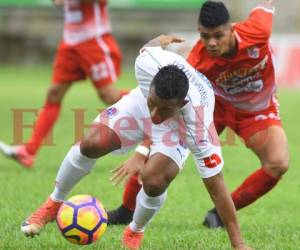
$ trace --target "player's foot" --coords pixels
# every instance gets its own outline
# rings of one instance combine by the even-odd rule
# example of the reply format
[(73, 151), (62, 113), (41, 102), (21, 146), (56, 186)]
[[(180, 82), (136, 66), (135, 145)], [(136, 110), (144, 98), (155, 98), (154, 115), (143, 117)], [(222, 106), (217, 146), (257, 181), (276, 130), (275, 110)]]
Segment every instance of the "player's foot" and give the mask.
[(209, 228), (217, 228), (224, 227), (224, 225), (215, 208), (209, 210), (206, 215), (203, 222), (203, 225)]
[(22, 145), (12, 146), (0, 141), (0, 151), (6, 156), (11, 158), (15, 160), (25, 167), (27, 168), (31, 168), (33, 166), (35, 158), (35, 156), (28, 153), (24, 145)]
[(108, 216), (108, 225), (125, 225), (129, 224), (132, 220), (133, 216), (133, 211), (131, 211), (122, 205), (118, 208), (107, 212)]
[(138, 250), (141, 246), (144, 234), (143, 232), (136, 232), (132, 231), (130, 227), (128, 225), (123, 232), (122, 245), (126, 248), (132, 250)]
[(26, 236), (32, 236), (38, 235), (43, 228), (47, 223), (55, 220), (60, 206), (61, 206), (62, 202), (58, 202), (54, 201), (50, 198), (48, 198), (46, 202), (44, 202), (41, 206), (24, 221), (21, 226), (21, 230), (25, 235)]

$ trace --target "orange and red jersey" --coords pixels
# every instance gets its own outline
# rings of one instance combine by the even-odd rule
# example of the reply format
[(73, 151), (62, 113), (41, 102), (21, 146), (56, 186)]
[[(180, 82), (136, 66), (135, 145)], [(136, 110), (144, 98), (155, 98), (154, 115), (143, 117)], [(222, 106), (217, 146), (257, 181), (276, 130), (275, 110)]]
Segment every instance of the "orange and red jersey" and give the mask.
[(106, 1), (93, 2), (87, 3), (82, 2), (79, 0), (65, 0), (64, 3), (64, 33), (63, 31), (64, 42), (68, 44), (76, 44), (111, 32), (111, 30), (108, 12), (108, 7)]
[(248, 19), (242, 22), (234, 24), (233, 29), (238, 45), (238, 49), (236, 55), (231, 58), (217, 57), (209, 55), (201, 40), (198, 41), (191, 51), (187, 59), (191, 65), (206, 76), (212, 83), (216, 97), (221, 99), (230, 103), (236, 108), (248, 111), (256, 111), (264, 109), (268, 107), (276, 90), (275, 79), (275, 74), (272, 50), (270, 46), (269, 41), (272, 29), (273, 10), (262, 7), (255, 7), (252, 11)]

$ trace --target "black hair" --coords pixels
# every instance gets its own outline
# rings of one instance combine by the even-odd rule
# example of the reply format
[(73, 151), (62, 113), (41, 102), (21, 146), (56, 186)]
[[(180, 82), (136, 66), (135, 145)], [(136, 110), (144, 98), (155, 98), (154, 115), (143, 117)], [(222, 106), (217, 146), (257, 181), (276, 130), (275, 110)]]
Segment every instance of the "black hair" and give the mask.
[(164, 99), (171, 99), (175, 98), (179, 99), (183, 99), (186, 97), (189, 87), (189, 81), (185, 73), (179, 68), (175, 65), (169, 65), (161, 68), (158, 72), (154, 77), (151, 83), (152, 86), (154, 86), (156, 95), (161, 98)]
[(227, 23), (230, 19), (230, 15), (224, 3), (220, 1), (207, 1), (201, 6), (198, 22), (198, 24), (203, 26), (207, 28), (214, 28)]

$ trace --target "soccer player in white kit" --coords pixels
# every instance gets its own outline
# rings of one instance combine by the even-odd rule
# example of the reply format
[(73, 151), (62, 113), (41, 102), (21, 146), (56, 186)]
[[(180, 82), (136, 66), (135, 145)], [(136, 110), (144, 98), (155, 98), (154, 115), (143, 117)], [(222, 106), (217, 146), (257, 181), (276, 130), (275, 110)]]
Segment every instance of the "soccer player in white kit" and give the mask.
[(137, 203), (132, 222), (126, 227), (123, 235), (122, 244), (129, 249), (139, 249), (141, 245), (145, 227), (162, 206), (167, 196), (167, 187), (179, 172), (190, 149), (194, 157), (197, 168), (212, 199), (226, 227), (232, 246), (237, 249), (248, 249), (243, 242), (236, 216), (235, 209), (222, 177), (221, 171), (223, 166), (221, 151), (213, 121), (214, 99), (214, 94), (209, 82), (205, 76), (193, 69), (181, 56), (163, 49), (172, 42), (181, 42), (181, 39), (171, 36), (162, 35), (150, 41), (142, 48), (135, 64), (135, 73), (139, 86), (118, 102), (99, 115), (96, 119), (93, 127), (81, 142), (71, 148), (61, 165), (57, 175), (55, 189), (45, 203), (40, 206), (22, 225), (21, 229), (24, 234), (32, 236), (38, 234), (47, 223), (54, 220), (60, 206), (73, 187), (86, 175), (90, 172), (97, 159), (111, 152), (126, 152), (142, 141), (148, 138), (152, 140), (151, 153), (145, 167), (141, 171), (141, 178), (143, 186), (137, 197)]

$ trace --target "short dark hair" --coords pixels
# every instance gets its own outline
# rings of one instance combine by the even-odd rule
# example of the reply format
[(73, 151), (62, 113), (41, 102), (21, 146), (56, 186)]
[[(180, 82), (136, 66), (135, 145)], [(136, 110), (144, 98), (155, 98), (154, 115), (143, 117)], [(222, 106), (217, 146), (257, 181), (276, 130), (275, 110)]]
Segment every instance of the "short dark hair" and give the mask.
[(199, 25), (202, 25), (207, 28), (214, 28), (227, 23), (230, 19), (230, 15), (224, 3), (220, 1), (205, 1), (200, 10), (200, 12), (198, 22)]
[(154, 77), (151, 83), (152, 86), (154, 86), (156, 95), (161, 98), (164, 99), (171, 99), (175, 98), (179, 99), (183, 99), (186, 97), (189, 87), (189, 81), (185, 73), (179, 68), (175, 65), (169, 65), (161, 68), (158, 72)]

